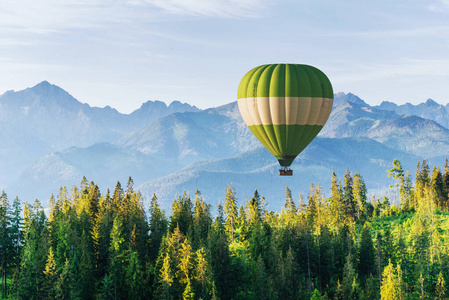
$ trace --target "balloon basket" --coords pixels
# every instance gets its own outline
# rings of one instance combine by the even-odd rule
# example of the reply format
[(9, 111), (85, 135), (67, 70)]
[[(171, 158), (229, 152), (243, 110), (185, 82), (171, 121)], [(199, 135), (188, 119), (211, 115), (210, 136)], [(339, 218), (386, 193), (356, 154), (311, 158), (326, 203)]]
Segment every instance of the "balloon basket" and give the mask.
[(287, 167), (285, 167), (280, 169), (279, 170), (279, 176), (292, 176), (293, 174), (293, 170)]

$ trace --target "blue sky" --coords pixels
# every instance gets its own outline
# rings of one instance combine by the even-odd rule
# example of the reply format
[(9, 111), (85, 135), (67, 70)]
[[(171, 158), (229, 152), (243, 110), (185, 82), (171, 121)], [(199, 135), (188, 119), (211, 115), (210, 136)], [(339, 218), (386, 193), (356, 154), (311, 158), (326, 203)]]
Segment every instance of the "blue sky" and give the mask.
[(449, 103), (449, 0), (343, 1), (319, 0), (152, 0), (107, 1), (103, 0), (0, 0), (0, 95), (7, 90), (20, 90), (46, 80), (65, 89), (80, 101), (101, 107), (109, 105), (127, 114), (148, 100), (159, 100), (169, 103), (174, 100), (191, 103), (201, 108), (218, 106), (235, 100), (238, 83), (247, 71), (260, 64), (285, 62), (315, 65), (329, 76), (335, 92), (353, 92), (372, 105), (384, 101), (420, 103), (429, 98), (443, 104)]

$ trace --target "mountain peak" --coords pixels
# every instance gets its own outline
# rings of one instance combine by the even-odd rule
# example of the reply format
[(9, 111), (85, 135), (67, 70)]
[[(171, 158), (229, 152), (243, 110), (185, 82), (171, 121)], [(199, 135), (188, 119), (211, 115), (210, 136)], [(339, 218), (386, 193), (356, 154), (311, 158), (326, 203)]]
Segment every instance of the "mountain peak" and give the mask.
[(51, 86), (53, 85), (49, 83), (49, 82), (45, 80), (41, 82), (36, 85), (35, 87), (42, 86)]
[(349, 93), (345, 94), (344, 92), (340, 92), (334, 95), (334, 104), (333, 106), (335, 107), (339, 105), (344, 102), (353, 103), (363, 106), (367, 106), (366, 102), (364, 101), (356, 95)]
[(440, 106), (437, 102), (429, 98), (425, 103), (427, 106)]

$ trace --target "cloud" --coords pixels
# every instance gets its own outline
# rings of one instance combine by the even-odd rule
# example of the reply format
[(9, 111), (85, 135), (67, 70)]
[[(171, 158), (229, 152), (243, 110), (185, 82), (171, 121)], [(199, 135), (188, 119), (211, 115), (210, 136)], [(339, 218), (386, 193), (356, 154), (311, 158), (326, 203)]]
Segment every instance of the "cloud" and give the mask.
[(90, 29), (101, 28), (110, 24), (122, 24), (135, 21), (136, 19), (141, 20), (145, 17), (149, 17), (150, 12), (141, 10), (131, 2), (123, 1), (93, 0), (44, 0), (40, 1), (28, 0), (0, 0), (0, 34), (34, 33), (41, 34), (45, 34), (64, 31), (72, 29)]
[(438, 0), (437, 2), (432, 4), (428, 6), (428, 9), (433, 12), (445, 12), (449, 11), (449, 0)]
[(409, 37), (436, 37), (440, 38), (444, 36), (449, 36), (449, 26), (434, 26), (430, 27), (419, 27), (403, 29), (392, 30), (372, 31), (349, 31), (336, 32), (324, 33), (323, 36), (334, 37), (347, 37), (386, 38)]
[(340, 83), (351, 82), (349, 83), (366, 82), (380, 80), (387, 81), (391, 79), (403, 81), (412, 80), (418, 78), (424, 78), (449, 77), (449, 59), (403, 59), (398, 61), (370, 64), (355, 64), (343, 71), (342, 71), (340, 76), (336, 77), (336, 81)]
[(173, 14), (188, 15), (207, 16), (230, 17), (257, 17), (265, 5), (264, 1), (260, 0), (145, 0), (146, 2), (166, 11)]

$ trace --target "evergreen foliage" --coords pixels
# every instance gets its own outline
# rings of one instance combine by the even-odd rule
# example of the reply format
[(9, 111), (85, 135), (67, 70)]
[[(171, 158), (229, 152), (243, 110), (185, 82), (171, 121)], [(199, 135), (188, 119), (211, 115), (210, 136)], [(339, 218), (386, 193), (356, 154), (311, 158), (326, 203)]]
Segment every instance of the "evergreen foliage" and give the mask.
[(449, 217), (448, 204), (449, 168), (447, 160), (442, 173), (437, 166), (431, 170), (426, 161), (419, 161), (414, 185), (408, 171), (403, 171), (399, 161), (395, 161), (390, 173), (398, 181), (397, 190), (400, 206), (390, 205), (390, 199), (369, 199), (362, 175), (346, 171), (342, 185), (334, 172), (328, 198), (318, 184), (311, 185), (306, 205), (300, 196), (297, 206), (290, 190), (287, 186), (285, 204), (280, 213), (267, 211), (265, 198), (256, 190), (252, 198), (238, 207), (235, 189), (231, 184), (225, 188), (223, 205), (219, 204), (215, 218), (211, 214), (211, 204), (206, 204), (198, 190), (193, 204), (186, 192), (173, 201), (170, 219), (161, 208), (155, 194), (149, 202), (148, 219), (140, 194), (134, 190), (131, 177), (124, 191), (118, 181), (111, 197), (108, 189), (104, 195), (95, 183), (84, 180), (70, 191), (62, 187), (57, 195), (50, 197), (48, 219), (38, 201), (22, 206), (16, 197), (10, 206), (5, 190), (0, 197), (0, 263), (2, 278), (2, 297), (12, 299), (420, 299), (446, 299), (449, 261)]

